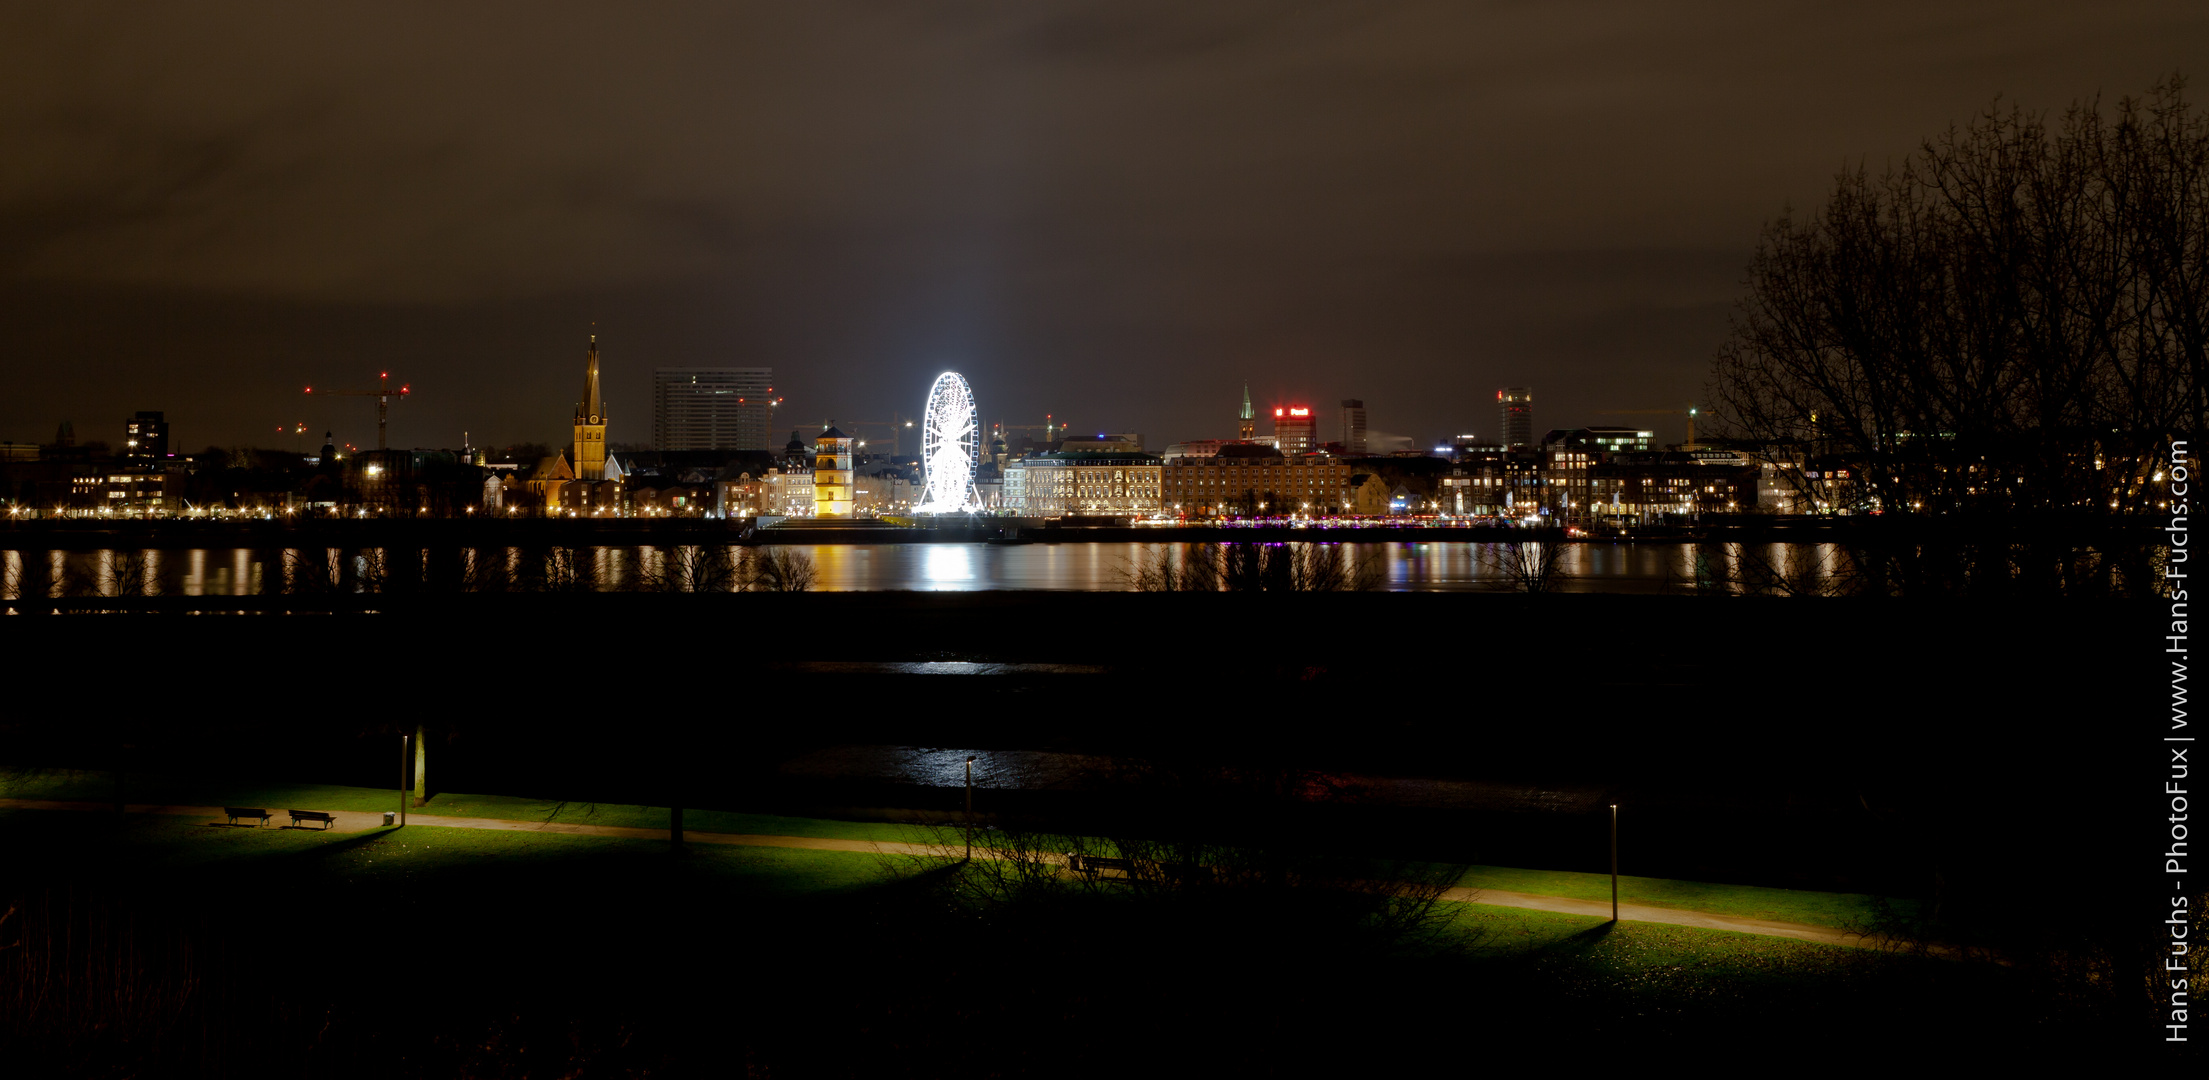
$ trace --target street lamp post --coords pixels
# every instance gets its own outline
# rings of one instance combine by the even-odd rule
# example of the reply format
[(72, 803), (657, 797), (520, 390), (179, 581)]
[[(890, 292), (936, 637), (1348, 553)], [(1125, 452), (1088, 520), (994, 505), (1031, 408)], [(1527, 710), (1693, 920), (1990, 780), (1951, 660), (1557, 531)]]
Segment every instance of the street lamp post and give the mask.
[(976, 759), (975, 755), (969, 755), (965, 760), (965, 776), (966, 794), (965, 798), (966, 828), (966, 859), (970, 861), (972, 853), (973, 765)]
[(398, 819), (401, 826), (406, 824), (407, 798), (407, 772), (408, 758), (411, 747), (410, 736), (402, 733), (401, 755), (399, 761), (398, 800)]
[(1611, 804), (1611, 846), (1610, 850), (1611, 862), (1612, 922), (1617, 923), (1618, 917), (1618, 804)]

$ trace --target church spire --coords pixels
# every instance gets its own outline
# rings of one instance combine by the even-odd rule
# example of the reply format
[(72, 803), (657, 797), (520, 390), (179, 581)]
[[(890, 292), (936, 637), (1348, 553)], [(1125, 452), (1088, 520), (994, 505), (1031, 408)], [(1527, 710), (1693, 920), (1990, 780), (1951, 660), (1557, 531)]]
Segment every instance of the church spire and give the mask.
[(1238, 418), (1245, 421), (1253, 421), (1255, 417), (1253, 405), (1249, 394), (1247, 380), (1243, 386), (1243, 393), (1242, 402)]
[(583, 400), (578, 404), (575, 417), (572, 462), (577, 480), (596, 481), (607, 479), (607, 445), (605, 440), (607, 419), (601, 394), (599, 357), (594, 333), (590, 342)]
[(594, 333), (590, 338), (587, 360), (587, 368), (584, 395), (577, 409), (576, 419), (580, 423), (601, 424), (605, 418), (601, 396), (599, 357)]

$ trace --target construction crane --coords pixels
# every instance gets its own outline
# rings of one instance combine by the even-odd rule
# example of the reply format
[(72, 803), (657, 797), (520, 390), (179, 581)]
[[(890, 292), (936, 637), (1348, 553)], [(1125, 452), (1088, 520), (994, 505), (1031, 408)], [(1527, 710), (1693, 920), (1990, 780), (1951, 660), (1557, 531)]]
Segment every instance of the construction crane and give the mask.
[(1041, 430), (1045, 432), (1044, 442), (1050, 442), (1054, 433), (1064, 434), (1069, 425), (1056, 423), (1054, 414), (1046, 414), (1046, 423), (1041, 425), (1006, 424), (1000, 421), (993, 423), (994, 438), (1002, 438), (1004, 432), (1015, 430)]
[(388, 407), (395, 395), (402, 401), (410, 392), (410, 385), (404, 384), (396, 389), (388, 387), (388, 372), (381, 372), (379, 376), (379, 390), (329, 390), (317, 391), (310, 385), (305, 390), (307, 395), (376, 397), (377, 402), (378, 451), (388, 449), (386, 436), (388, 417)]
[(822, 423), (823, 431), (832, 426), (841, 428), (848, 427), (855, 429), (867, 426), (887, 427), (891, 430), (892, 442), (892, 458), (900, 455), (900, 436), (903, 429), (912, 428), (913, 422), (909, 419), (898, 418), (893, 411), (893, 421), (862, 421), (848, 420), (831, 423), (827, 418)]
[(1685, 415), (1687, 419), (1687, 437), (1685, 448), (1692, 449), (1696, 447), (1695, 430), (1695, 419), (1699, 414), (1699, 409), (1693, 405), (1683, 409), (1613, 410), (1598, 411), (1598, 415)]

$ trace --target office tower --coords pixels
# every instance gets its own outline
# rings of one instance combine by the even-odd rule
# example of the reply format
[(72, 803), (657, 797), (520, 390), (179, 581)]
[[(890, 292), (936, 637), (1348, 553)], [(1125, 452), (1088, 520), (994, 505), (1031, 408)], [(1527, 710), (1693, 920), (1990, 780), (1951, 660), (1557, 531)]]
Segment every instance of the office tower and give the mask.
[(1514, 387), (1498, 390), (1499, 414), (1499, 440), (1506, 449), (1524, 449), (1534, 445), (1531, 388)]
[(126, 424), (125, 457), (165, 458), (169, 452), (169, 426), (162, 411), (139, 411)]
[(654, 447), (663, 451), (700, 450), (770, 450), (771, 433), (772, 368), (761, 367), (661, 368), (654, 370)]
[(572, 468), (577, 479), (591, 481), (604, 480), (607, 456), (606, 435), (606, 418), (601, 393), (599, 358), (595, 335), (591, 335), (587, 357), (586, 380), (583, 399), (578, 403), (573, 426)]
[(1290, 406), (1275, 409), (1274, 415), (1276, 444), (1282, 454), (1290, 457), (1310, 452), (1317, 448), (1316, 425), (1311, 409), (1306, 406)]
[(1341, 443), (1347, 455), (1363, 455), (1366, 451), (1366, 411), (1362, 399), (1344, 399), (1342, 403)]

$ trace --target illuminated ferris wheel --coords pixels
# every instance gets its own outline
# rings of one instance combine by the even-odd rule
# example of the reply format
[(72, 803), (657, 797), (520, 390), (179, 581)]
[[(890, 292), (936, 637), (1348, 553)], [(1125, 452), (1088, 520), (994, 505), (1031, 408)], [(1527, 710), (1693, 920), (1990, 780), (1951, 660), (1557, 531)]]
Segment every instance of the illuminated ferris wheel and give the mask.
[(957, 372), (945, 372), (937, 377), (927, 398), (922, 445), (922, 463), (925, 493), (918, 511), (929, 513), (958, 513), (975, 509), (973, 481), (979, 450), (978, 414), (968, 383)]

